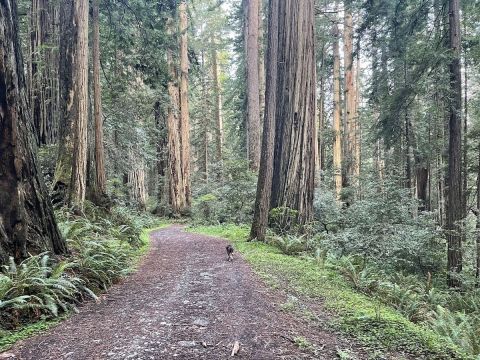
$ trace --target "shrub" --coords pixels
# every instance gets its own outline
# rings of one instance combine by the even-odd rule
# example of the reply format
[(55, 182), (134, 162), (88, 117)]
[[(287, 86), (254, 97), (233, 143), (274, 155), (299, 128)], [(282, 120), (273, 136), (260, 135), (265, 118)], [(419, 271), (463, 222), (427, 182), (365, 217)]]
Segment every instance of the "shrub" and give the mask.
[(380, 184), (370, 179), (362, 181), (362, 198), (357, 200), (342, 210), (340, 205), (329, 192), (320, 191), (316, 193), (315, 206), (316, 221), (320, 224), (319, 231), (325, 232), (324, 241), (324, 246), (338, 257), (345, 255), (354, 254), (380, 265), (387, 271), (407, 270), (412, 273), (442, 272), (445, 267), (444, 252), (445, 242), (435, 222), (433, 214), (423, 213), (417, 216), (413, 215), (419, 205), (412, 198), (408, 190), (399, 187), (396, 179), (387, 179), (384, 183)]
[(306, 242), (304, 236), (298, 236), (290, 234), (287, 234), (283, 236), (274, 235), (269, 237), (269, 241), (274, 245), (278, 247), (284, 254), (289, 255), (295, 255), (300, 253), (306, 250)]
[(59, 312), (64, 312), (75, 308), (75, 304), (79, 298), (86, 296), (96, 298), (93, 292), (86, 287), (84, 281), (69, 271), (72, 267), (72, 263), (65, 261), (54, 263), (47, 254), (40, 254), (27, 259), (17, 266), (11, 258), (10, 265), (4, 267), (3, 271), (0, 275), (0, 317), (5, 327), (14, 326), (24, 319), (38, 319), (42, 316), (58, 316)]
[(230, 223), (239, 224), (251, 222), (253, 215), (253, 205), (255, 200), (256, 188), (256, 174), (250, 171), (246, 161), (226, 161), (224, 165), (223, 171), (220, 177), (209, 179), (208, 183), (204, 182), (193, 188), (198, 189), (194, 196), (193, 207), (194, 221), (197, 223), (207, 224)]

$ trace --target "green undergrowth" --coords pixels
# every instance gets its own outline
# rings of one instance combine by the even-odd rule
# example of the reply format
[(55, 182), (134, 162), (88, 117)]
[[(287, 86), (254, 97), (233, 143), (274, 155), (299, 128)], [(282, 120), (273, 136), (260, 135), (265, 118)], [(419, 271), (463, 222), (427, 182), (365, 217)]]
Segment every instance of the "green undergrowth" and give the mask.
[(271, 287), (285, 289), (290, 293), (312, 299), (320, 300), (322, 304), (332, 315), (331, 326), (354, 337), (374, 351), (401, 353), (422, 359), (469, 359), (447, 339), (436, 334), (431, 330), (421, 325), (412, 323), (399, 312), (374, 298), (355, 291), (347, 282), (342, 275), (312, 257), (291, 256), (283, 254), (279, 248), (268, 244), (256, 242), (247, 242), (249, 227), (226, 225), (224, 226), (200, 226), (191, 228), (191, 231), (213, 236), (225, 238), (231, 241), (237, 249), (251, 265), (255, 272)]
[(69, 313), (68, 313), (56, 318), (48, 320), (41, 320), (34, 323), (25, 325), (20, 329), (14, 331), (0, 330), (0, 352), (6, 351), (10, 348), (17, 342), (28, 338), (43, 332), (58, 324), (62, 321), (68, 318)]
[(113, 207), (109, 213), (91, 204), (87, 204), (85, 215), (81, 217), (72, 215), (67, 209), (59, 209), (56, 214), (59, 228), (67, 242), (70, 254), (61, 257), (46, 253), (31, 256), (18, 265), (12, 261), (0, 269), (0, 351), (5, 350), (17, 341), (47, 329), (72, 313), (77, 311), (77, 305), (86, 300), (98, 300), (97, 295), (105, 291), (112, 285), (135, 270), (138, 266), (142, 257), (150, 249), (149, 232), (168, 226), (167, 222), (159, 218), (124, 207)]

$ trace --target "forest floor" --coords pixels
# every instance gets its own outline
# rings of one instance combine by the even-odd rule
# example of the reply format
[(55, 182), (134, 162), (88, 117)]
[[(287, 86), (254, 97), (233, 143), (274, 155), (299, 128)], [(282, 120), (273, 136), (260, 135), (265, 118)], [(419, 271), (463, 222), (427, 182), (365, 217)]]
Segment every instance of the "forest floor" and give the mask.
[(99, 303), (88, 303), (82, 306), (79, 313), (46, 332), (19, 343), (7, 352), (0, 355), (0, 359), (220, 359), (229, 358), (236, 341), (240, 344), (237, 358), (250, 359), (333, 359), (337, 358), (362, 359), (369, 358), (364, 349), (353, 340), (345, 337), (327, 326), (328, 316), (318, 304), (315, 317), (307, 318), (285, 310), (288, 300), (287, 295), (280, 290), (272, 290), (254, 273), (237, 252), (233, 262), (228, 262), (225, 249), (227, 241), (219, 238), (185, 232), (181, 226), (174, 225), (151, 233), (151, 250), (142, 261), (137, 272), (112, 288), (100, 298)]

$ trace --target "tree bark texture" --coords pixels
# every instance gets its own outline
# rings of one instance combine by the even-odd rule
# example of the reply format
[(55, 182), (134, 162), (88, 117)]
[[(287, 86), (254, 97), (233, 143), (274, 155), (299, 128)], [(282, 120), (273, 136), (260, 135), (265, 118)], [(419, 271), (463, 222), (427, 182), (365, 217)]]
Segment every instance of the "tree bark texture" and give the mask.
[[(267, 105), (264, 126), (264, 142), (262, 154), (262, 164), (257, 189), (257, 196), (255, 213), (251, 236), (260, 239), (264, 238), (269, 208), (285, 207), (298, 211), (297, 221), (301, 226), (310, 220), (313, 212), (313, 203), (315, 160), (315, 153), (316, 75), (314, 43), (314, 0), (309, 0), (300, 2), (292, 0), (281, 1), (270, 0), (269, 38), (267, 64)], [(265, 203), (269, 192), (271, 197), (269, 206)], [(272, 180), (271, 189), (265, 187)], [(271, 149), (273, 141), (273, 154)]]
[(244, 27), (244, 34), (246, 69), (247, 93), (247, 150), (250, 169), (254, 171), (258, 171), (260, 162), (260, 145), (261, 133), (260, 110), (259, 55), (259, 0), (244, 0), (244, 14), (245, 18)]
[(341, 120), (341, 98), (340, 75), (340, 64), (339, 41), (339, 34), (338, 25), (334, 22), (333, 29), (333, 35), (334, 39), (333, 46), (333, 54), (334, 58), (333, 71), (333, 101), (334, 99), (333, 122), (334, 139), (333, 150), (333, 159), (335, 190), (337, 199), (340, 199), (343, 181), (342, 170), (342, 143)]
[(218, 63), (218, 56), (217, 52), (215, 48), (215, 44), (213, 41), (212, 60), (212, 70), (214, 91), (214, 95), (215, 105), (214, 109), (215, 127), (215, 134), (216, 156), (217, 165), (221, 165), (223, 158), (223, 129), (222, 106), (221, 88), (219, 76), (220, 74), (220, 69)]
[(28, 106), (23, 63), (18, 35), (17, 14), (16, 2), (12, 0), (0, 1), (0, 61), (0, 205), (0, 264), (5, 264), (10, 256), (19, 261), (31, 254), (49, 251), (59, 254), (66, 252), (66, 244), (58, 231), (48, 193), (43, 181), (37, 158), (37, 147), (34, 135), (34, 127), (28, 110)]
[(95, 178), (96, 182), (95, 187), (97, 199), (101, 199), (106, 195), (107, 187), (106, 181), (105, 162), (103, 131), (102, 107), (101, 94), (100, 71), (100, 41), (99, 18), (99, 0), (93, 0), (93, 17), (92, 15), (93, 27), (92, 55), (93, 67), (94, 117), (95, 131)]
[(462, 104), (461, 73), (460, 56), (461, 45), (460, 22), (460, 9), (459, 0), (449, 0), (449, 42), (452, 58), (449, 68), (450, 76), (449, 132), (447, 188), (446, 225), (448, 245), (448, 285), (452, 287), (457, 287), (461, 284), (458, 276), (462, 270), (462, 229), (459, 223), (462, 219), (464, 214), (463, 205), (462, 160), (462, 116), (461, 118)]
[(184, 186), (181, 155), (182, 151), (180, 134), (179, 89), (176, 81), (178, 78), (176, 68), (174, 63), (172, 50), (167, 50), (167, 60), (170, 78), (167, 87), (170, 100), (167, 115), (168, 151), (168, 171), (169, 193), (169, 204), (173, 213), (178, 214), (182, 213), (186, 206), (185, 190)]
[(356, 155), (355, 141), (356, 101), (354, 76), (355, 72), (353, 58), (353, 22), (351, 10), (351, 0), (346, 0), (344, 3), (344, 50), (345, 94), (345, 101), (344, 105), (345, 109), (345, 134), (344, 134), (346, 154), (344, 154), (344, 161), (346, 179), (343, 179), (345, 184), (348, 186), (352, 185), (352, 178), (354, 174), (357, 160)]
[(183, 186), (185, 194), (185, 206), (187, 211), (191, 206), (190, 154), (190, 126), (188, 102), (188, 75), (189, 71), (188, 48), (188, 44), (187, 33), (188, 29), (187, 6), (186, 1), (182, 1), (179, 6), (179, 14), (180, 22), (179, 26), (180, 34), (180, 103), (180, 129), (181, 151), (181, 162)]

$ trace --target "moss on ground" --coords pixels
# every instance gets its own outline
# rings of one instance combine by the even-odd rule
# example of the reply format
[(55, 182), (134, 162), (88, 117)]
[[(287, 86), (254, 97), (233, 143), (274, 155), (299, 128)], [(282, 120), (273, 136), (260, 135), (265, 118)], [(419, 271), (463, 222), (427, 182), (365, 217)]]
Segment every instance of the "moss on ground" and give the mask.
[(400, 352), (421, 359), (469, 359), (446, 338), (441, 337), (428, 328), (412, 323), (394, 309), (383, 304), (377, 300), (355, 291), (351, 288), (341, 275), (330, 269), (325, 268), (314, 259), (307, 257), (297, 257), (285, 255), (276, 247), (263, 243), (246, 241), (250, 229), (243, 226), (226, 225), (222, 226), (199, 226), (191, 228), (190, 231), (229, 239), (250, 264), (255, 272), (272, 288), (283, 288), (290, 292), (321, 301), (324, 307), (332, 313), (332, 326), (354, 337), (376, 352), (380, 351), (391, 352)]

